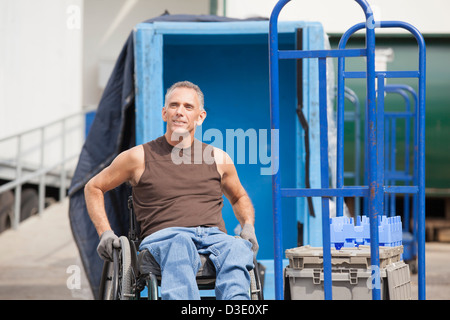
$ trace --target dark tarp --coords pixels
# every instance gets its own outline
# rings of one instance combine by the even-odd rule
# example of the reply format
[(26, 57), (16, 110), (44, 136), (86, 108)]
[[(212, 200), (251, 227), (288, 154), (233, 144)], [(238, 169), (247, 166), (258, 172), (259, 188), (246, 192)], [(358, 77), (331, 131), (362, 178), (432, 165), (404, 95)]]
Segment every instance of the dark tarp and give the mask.
[[(86, 183), (96, 174), (111, 163), (114, 158), (121, 152), (135, 146), (135, 105), (134, 68), (134, 48), (133, 33), (131, 32), (117, 60), (112, 73), (99, 103), (94, 120), (81, 152), (79, 159), (69, 191), (70, 202), (69, 209), (69, 217), (73, 235), (78, 248), (85, 271), (95, 299), (98, 299), (103, 263), (96, 250), (99, 240), (96, 230), (90, 219), (86, 207), (83, 189)], [(113, 230), (118, 236), (127, 235), (129, 223), (128, 218), (127, 199), (131, 191), (128, 185), (124, 184), (105, 194), (105, 205), (109, 221)], [(166, 14), (159, 17), (148, 20), (143, 23), (151, 23), (155, 21), (190, 22), (216, 22), (239, 21), (243, 20), (207, 15), (172, 15)], [(265, 19), (255, 18), (250, 20), (267, 20)]]

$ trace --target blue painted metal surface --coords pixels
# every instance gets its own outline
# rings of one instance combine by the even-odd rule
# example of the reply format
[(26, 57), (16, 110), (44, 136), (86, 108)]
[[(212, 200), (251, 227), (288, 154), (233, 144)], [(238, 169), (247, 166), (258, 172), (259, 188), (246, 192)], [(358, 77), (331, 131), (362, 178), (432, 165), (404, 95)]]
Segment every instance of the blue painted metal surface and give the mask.
[[(136, 145), (155, 139), (164, 133), (164, 125), (161, 115), (161, 109), (163, 105), (163, 44), (163, 38), (162, 34), (155, 33), (148, 37), (148, 31), (153, 32), (149, 28), (150, 24), (142, 24), (141, 28), (137, 28), (134, 34), (135, 40), (135, 61), (136, 87), (139, 91), (136, 95)], [(154, 108), (146, 108), (145, 105), (150, 101), (154, 104)]]
[[(320, 148), (321, 170), (321, 188), (329, 188), (329, 174), (328, 151), (328, 144), (327, 97), (327, 63), (325, 57), (319, 57), (319, 103), (320, 125)], [(324, 285), (328, 288), (324, 291), (324, 296), (327, 301), (332, 299), (331, 283), (332, 279), (331, 268), (331, 247), (329, 227), (329, 221), (330, 217), (329, 210), (329, 197), (322, 197), (322, 235), (323, 239), (322, 243), (323, 251)]]
[[(325, 299), (332, 299), (329, 215), (328, 198), (334, 196), (364, 196), (368, 198), (368, 212), (370, 223), (372, 275), (373, 279), (372, 297), (375, 301), (381, 299), (380, 288), (378, 219), (383, 213), (384, 193), (418, 193), (419, 289), (419, 299), (425, 299), (425, 262), (424, 239), (425, 207), (424, 163), (425, 69), (425, 44), (421, 35), (414, 27), (406, 23), (397, 21), (379, 22), (374, 21), (373, 13), (366, 0), (355, 0), (365, 13), (365, 21), (350, 28), (342, 37), (337, 50), (284, 51), (279, 49), (277, 24), (280, 11), (291, 0), (280, 0), (275, 6), (270, 17), (269, 30), (271, 130), (280, 130), (279, 79), (279, 59), (295, 59), (316, 58), (319, 62), (319, 94), (321, 158), (321, 188), (317, 190), (299, 189), (282, 189), (280, 183), (281, 168), (272, 175), (274, 225), (275, 291), (277, 300), (283, 298), (281, 235), (282, 235), (281, 221), (282, 217), (281, 206), (281, 196), (308, 196), (321, 194), (322, 200), (322, 220), (324, 283), (324, 291)], [(368, 182), (367, 186), (344, 188), (342, 181), (335, 190), (329, 189), (328, 184), (327, 120), (326, 115), (326, 58), (338, 57), (338, 95), (344, 96), (345, 78), (365, 78), (367, 83), (367, 108), (366, 112), (368, 144), (366, 151)], [(418, 186), (384, 186), (384, 78), (398, 78), (418, 77), (419, 86), (418, 127)], [(411, 32), (417, 39), (419, 46), (419, 64), (418, 71), (402, 71), (376, 72), (375, 67), (375, 28), (402, 28)], [(364, 27), (366, 34), (366, 49), (346, 49), (345, 45), (352, 34)], [(366, 70), (358, 72), (345, 72), (345, 58), (366, 56)], [(343, 99), (341, 96), (338, 100), (338, 111), (337, 136), (342, 139), (343, 119), (341, 114), (343, 107)], [(272, 140), (272, 157), (279, 159), (279, 141)], [(343, 153), (341, 149), (338, 161), (342, 161)], [(376, 80), (380, 94), (377, 100)], [(339, 167), (341, 171), (343, 167), (341, 163)]]
[[(303, 80), (303, 101), (297, 101), (297, 103), (302, 103), (306, 119), (308, 123), (308, 132), (304, 131), (299, 122), (298, 123), (297, 137), (301, 137), (300, 150), (305, 150), (304, 141), (304, 135), (308, 134), (309, 138), (309, 166), (309, 178), (310, 188), (320, 188), (321, 184), (320, 177), (320, 116), (317, 107), (319, 103), (318, 61), (315, 59), (300, 59), (303, 70), (302, 78), (297, 80)], [(305, 198), (298, 197), (295, 201), (298, 203), (297, 210), (298, 216), (298, 220), (303, 226), (303, 243), (318, 247), (322, 246), (322, 217), (321, 198), (311, 198), (314, 209), (314, 217), (309, 213), (309, 207)], [(307, 28), (302, 30), (303, 46), (303, 50), (323, 50), (325, 46), (324, 31), (322, 27), (318, 28)], [(304, 189), (305, 185), (303, 176), (305, 171), (305, 156), (300, 156), (297, 161), (299, 165), (297, 169), (298, 179), (299, 183), (294, 187)], [(279, 63), (282, 65), (294, 61), (285, 59)], [(290, 170), (282, 170), (283, 174)], [(284, 207), (283, 212), (290, 209)], [(287, 234), (287, 230), (284, 230), (283, 234)], [(284, 133), (284, 124), (281, 125)], [(285, 112), (286, 106), (281, 112)], [(283, 146), (281, 146), (281, 152), (283, 152)], [(284, 179), (282, 178), (285, 184), (288, 185)]]

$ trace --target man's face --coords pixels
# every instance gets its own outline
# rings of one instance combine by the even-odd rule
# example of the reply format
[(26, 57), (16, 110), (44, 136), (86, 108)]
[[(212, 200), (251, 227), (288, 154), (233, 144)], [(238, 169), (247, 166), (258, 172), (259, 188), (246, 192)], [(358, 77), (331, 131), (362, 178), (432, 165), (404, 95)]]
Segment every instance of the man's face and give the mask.
[(181, 87), (179, 87), (174, 89), (168, 97), (166, 104), (162, 111), (162, 116), (164, 121), (167, 122), (167, 131), (170, 135), (174, 134), (178, 135), (174, 139), (174, 141), (177, 137), (186, 135), (188, 133), (194, 133), (196, 125), (201, 125), (206, 116), (206, 111), (200, 109), (200, 104), (197, 93), (194, 89)]

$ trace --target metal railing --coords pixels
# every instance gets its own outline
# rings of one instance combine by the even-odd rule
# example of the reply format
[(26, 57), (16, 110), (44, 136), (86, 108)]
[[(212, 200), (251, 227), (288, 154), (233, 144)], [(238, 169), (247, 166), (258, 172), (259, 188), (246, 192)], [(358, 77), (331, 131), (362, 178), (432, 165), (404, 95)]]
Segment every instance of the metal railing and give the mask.
[[(0, 194), (14, 189), (14, 208), (10, 217), (12, 229), (15, 229), (20, 225), (22, 185), (29, 183), (38, 185), (38, 214), (42, 213), (45, 208), (46, 180), (50, 175), (54, 178), (53, 185), (59, 187), (59, 200), (65, 198), (68, 186), (67, 180), (71, 180), (72, 170), (75, 169), (67, 166), (70, 161), (74, 160), (79, 156), (84, 139), (85, 129), (85, 115), (91, 110), (74, 113), (52, 122), (9, 136), (0, 139), (0, 143), (11, 142), (16, 142), (16, 153), (14, 159), (1, 159), (0, 164), (0, 168), (15, 172), (13, 179), (5, 179), (10, 181), (0, 186)], [(49, 165), (45, 164), (46, 152), (45, 154), (46, 145), (56, 141), (60, 141), (58, 150), (53, 149), (59, 154), (59, 161), (54, 162)], [(73, 132), (78, 136), (79, 146), (71, 146), (70, 149), (76, 149), (67, 156), (68, 143), (67, 140), (68, 135)], [(39, 150), (39, 159), (31, 165), (25, 163), (24, 159), (28, 155)], [(24, 145), (24, 138), (29, 135), (33, 135), (34, 140), (38, 139), (38, 143), (25, 150)], [(59, 126), (60, 130), (49, 137), (46, 137), (46, 133)], [(76, 117), (81, 118), (73, 125), (69, 125)], [(51, 158), (57, 156), (52, 153)]]

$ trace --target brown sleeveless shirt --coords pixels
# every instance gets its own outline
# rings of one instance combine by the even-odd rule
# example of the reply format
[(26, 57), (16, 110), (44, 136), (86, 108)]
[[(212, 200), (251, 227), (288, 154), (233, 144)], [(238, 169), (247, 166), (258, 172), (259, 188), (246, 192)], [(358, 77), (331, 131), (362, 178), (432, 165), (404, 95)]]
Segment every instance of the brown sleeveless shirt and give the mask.
[(169, 227), (194, 227), (198, 226), (217, 227), (224, 232), (226, 231), (222, 215), (223, 200), (221, 186), (221, 178), (213, 158), (212, 147), (197, 140), (193, 144), (190, 148), (180, 149), (169, 144), (164, 135), (143, 145), (145, 157), (145, 169), (137, 185), (133, 187), (133, 201), (135, 214), (141, 230), (141, 239), (159, 230)]

